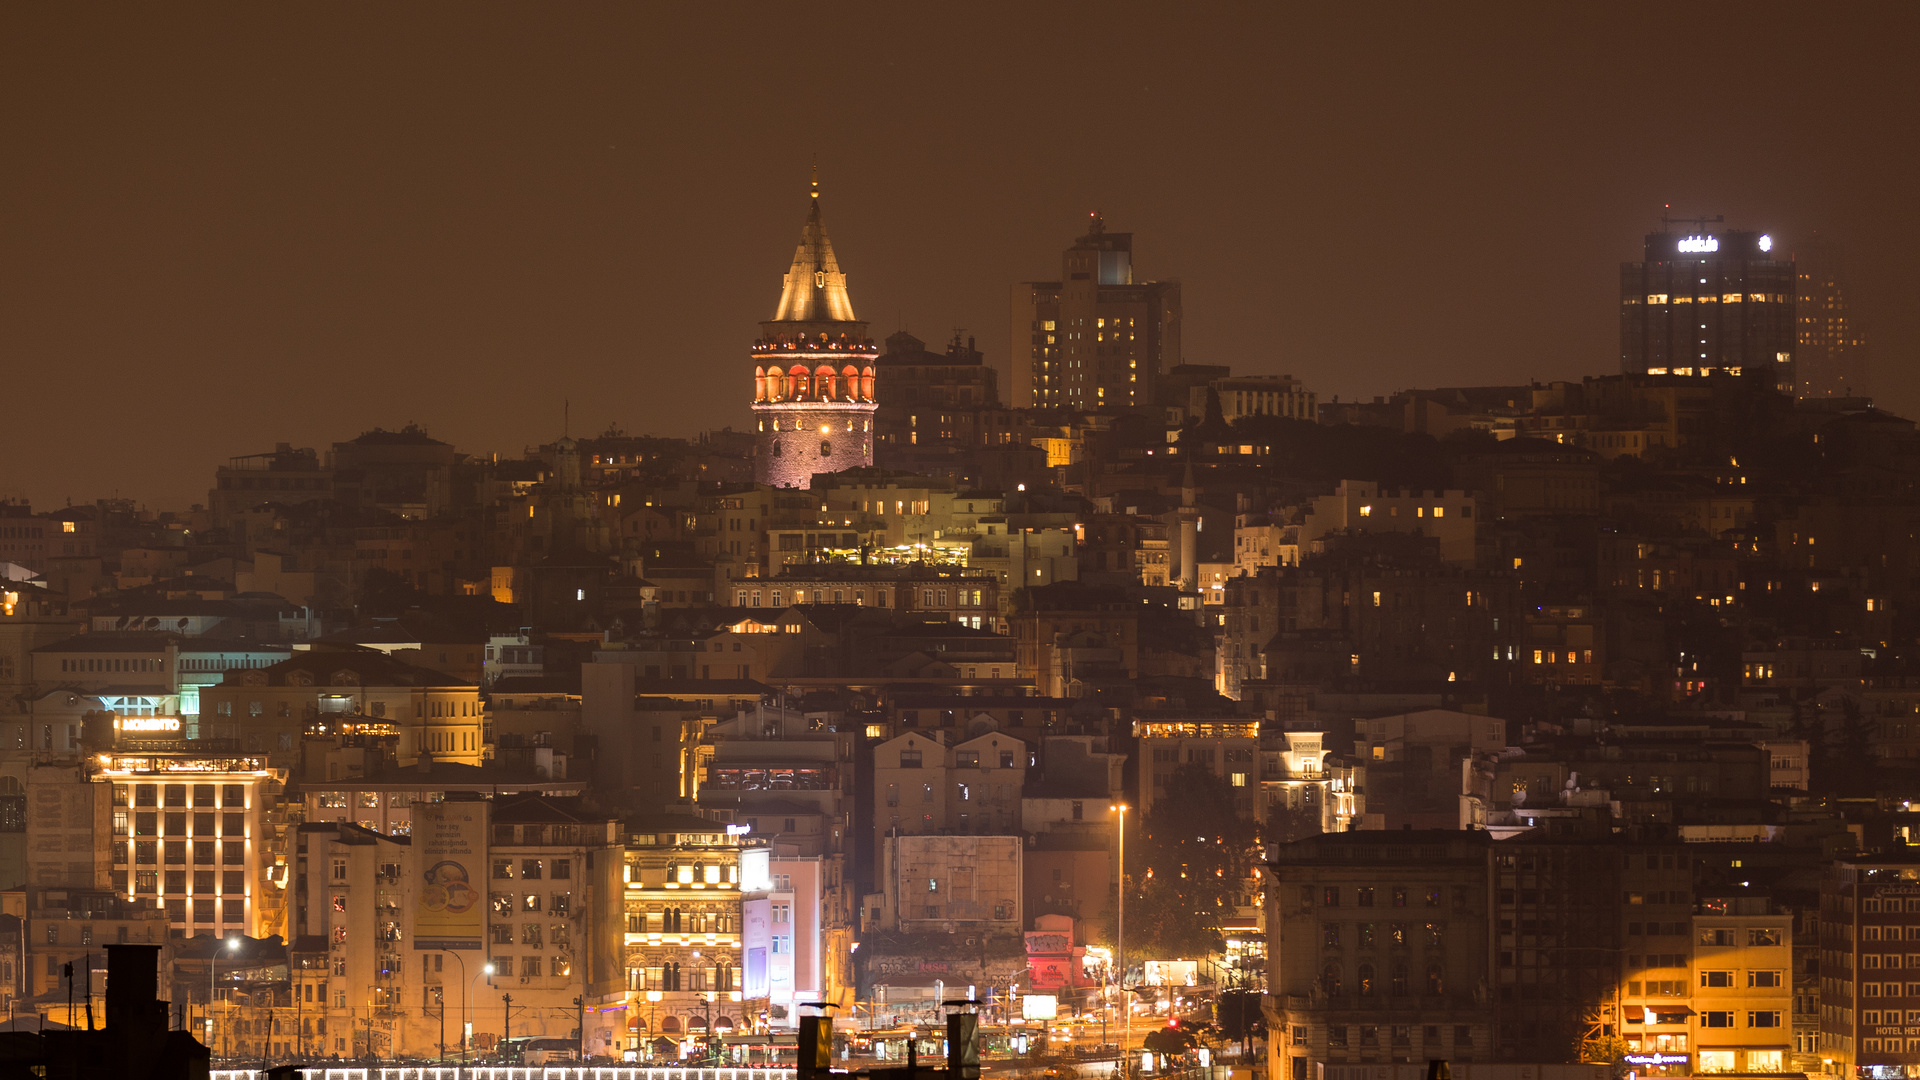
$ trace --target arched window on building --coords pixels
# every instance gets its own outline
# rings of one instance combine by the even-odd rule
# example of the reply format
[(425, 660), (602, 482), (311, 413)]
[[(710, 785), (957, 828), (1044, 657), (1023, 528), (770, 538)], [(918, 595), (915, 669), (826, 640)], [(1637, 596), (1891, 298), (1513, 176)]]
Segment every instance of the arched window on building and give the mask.
[(1323, 967), (1320, 982), (1322, 991), (1329, 996), (1339, 996), (1342, 992), (1342, 976), (1341, 965), (1336, 961), (1328, 961)]

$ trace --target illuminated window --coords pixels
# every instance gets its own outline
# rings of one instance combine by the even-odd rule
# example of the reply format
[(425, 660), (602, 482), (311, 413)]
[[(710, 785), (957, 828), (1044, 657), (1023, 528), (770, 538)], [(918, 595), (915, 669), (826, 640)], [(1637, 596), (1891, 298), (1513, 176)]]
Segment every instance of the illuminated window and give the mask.
[(1360, 516), (1365, 517), (1370, 517), (1372, 508), (1370, 505), (1363, 505), (1359, 511)]

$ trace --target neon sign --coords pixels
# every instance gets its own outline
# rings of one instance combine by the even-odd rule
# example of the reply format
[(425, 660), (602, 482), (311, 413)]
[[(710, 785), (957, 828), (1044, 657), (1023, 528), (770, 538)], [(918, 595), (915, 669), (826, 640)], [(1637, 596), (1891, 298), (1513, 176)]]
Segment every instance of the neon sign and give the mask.
[(119, 730), (127, 732), (161, 732), (176, 733), (180, 730), (181, 724), (179, 717), (146, 716), (116, 718), (116, 726)]
[(1653, 1053), (1651, 1054), (1629, 1054), (1622, 1059), (1626, 1062), (1638, 1066), (1658, 1067), (1668, 1065), (1686, 1064), (1689, 1060), (1689, 1056), (1685, 1054)]
[(1719, 244), (1717, 238), (1710, 236), (1688, 236), (1680, 240), (1677, 245), (1677, 251), (1684, 253), (1691, 253), (1714, 252), (1718, 250)]

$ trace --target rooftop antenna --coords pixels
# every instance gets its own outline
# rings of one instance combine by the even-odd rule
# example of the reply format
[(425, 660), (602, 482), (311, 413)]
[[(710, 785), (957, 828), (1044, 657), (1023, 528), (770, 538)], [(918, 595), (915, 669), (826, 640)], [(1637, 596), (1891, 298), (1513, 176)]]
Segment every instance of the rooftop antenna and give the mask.
[(563, 399), (563, 437), (568, 437), (570, 434), (570, 399)]
[(1706, 226), (1710, 224), (1724, 224), (1724, 215), (1719, 215), (1709, 218), (1703, 215), (1698, 217), (1675, 217), (1671, 215), (1671, 204), (1663, 204), (1663, 213), (1661, 219), (1663, 226), (1663, 232), (1667, 231), (1666, 226), (1673, 224), (1691, 224), (1701, 231), (1706, 231)]

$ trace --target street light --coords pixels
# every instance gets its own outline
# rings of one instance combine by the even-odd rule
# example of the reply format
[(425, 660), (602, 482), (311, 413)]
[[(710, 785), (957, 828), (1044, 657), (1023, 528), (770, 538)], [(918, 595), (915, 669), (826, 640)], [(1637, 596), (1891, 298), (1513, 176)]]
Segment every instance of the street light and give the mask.
[(662, 999), (662, 992), (658, 990), (648, 990), (645, 995), (649, 1005), (649, 1015), (648, 1036), (645, 1051), (645, 1060), (651, 1060), (653, 1051), (654, 1041), (657, 1037), (657, 1005)]
[[(457, 950), (438, 950), (453, 957), (459, 965), (462, 977), (462, 1009), (461, 1013), (462, 1023), (460, 1042), (462, 1054), (462, 1065), (466, 1063), (469, 1027), (468, 1004), (470, 981), (465, 974), (464, 959)], [(445, 1004), (443, 996), (440, 1006), (440, 1052), (442, 1060), (446, 1058), (444, 1042), (444, 1012)], [(490, 964), (485, 968), (489, 974), (493, 971)]]
[(1126, 960), (1124, 944), (1125, 871), (1124, 856), (1125, 821), (1129, 806), (1123, 803), (1110, 804), (1110, 812), (1115, 814), (1118, 855), (1116, 941), (1116, 983), (1119, 987), (1123, 1029), (1119, 1060), (1121, 1074), (1126, 1076), (1128, 1051), (1130, 1040), (1130, 1010), (1125, 988)]
[[(210, 953), (209, 980), (209, 995), (206, 1014), (207, 1036), (207, 1045), (211, 1055), (213, 1043), (213, 1017), (212, 1006), (216, 990), (215, 985), (219, 953), (217, 945)], [(241, 946), (241, 938), (236, 937), (225, 940), (229, 951), (237, 952)]]

